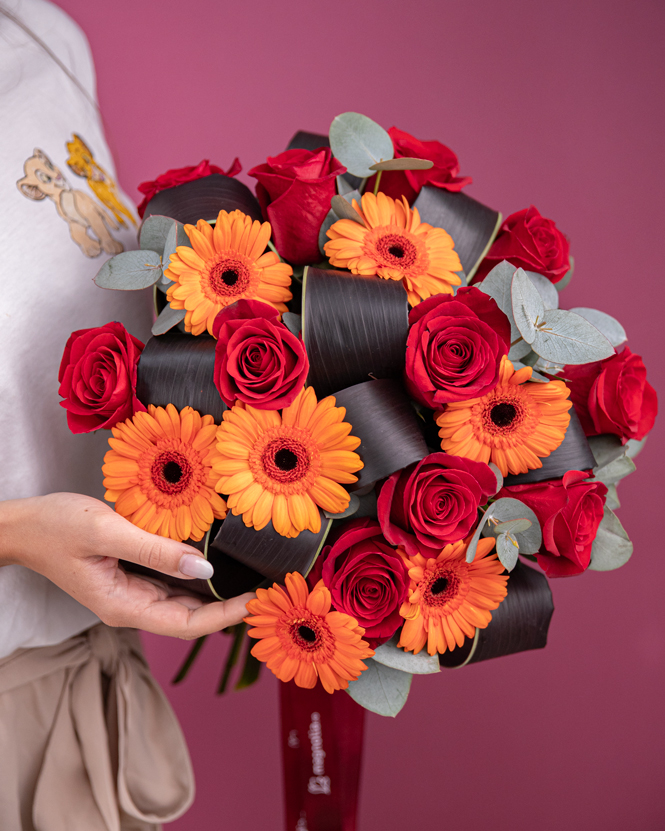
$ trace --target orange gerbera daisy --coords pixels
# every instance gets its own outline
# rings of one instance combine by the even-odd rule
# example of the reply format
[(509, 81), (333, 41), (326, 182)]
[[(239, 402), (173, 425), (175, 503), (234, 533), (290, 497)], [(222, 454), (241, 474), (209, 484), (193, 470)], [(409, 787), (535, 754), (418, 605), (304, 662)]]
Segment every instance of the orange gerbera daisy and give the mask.
[(292, 270), (288, 264), (280, 262), (279, 256), (272, 251), (264, 253), (271, 235), (271, 223), (255, 221), (237, 209), (229, 213), (223, 210), (219, 213), (214, 229), (207, 221), (199, 220), (196, 226), (184, 225), (192, 247), (178, 246), (165, 273), (173, 282), (166, 295), (172, 309), (186, 309), (185, 330), (199, 336), (206, 329), (212, 334), (214, 319), (220, 310), (240, 299), (257, 299), (270, 304), (281, 312), (287, 311), (286, 302), (292, 298), (290, 289)]
[(310, 388), (302, 391), (291, 405), (282, 411), (261, 410), (239, 403), (223, 413), (223, 421), (218, 430), (218, 455), (213, 464), (214, 473), (220, 478), (216, 486), (217, 491), (228, 495), (228, 506), (236, 516), (242, 514), (246, 526), (261, 529), (271, 520), (276, 531), (283, 536), (296, 537), (304, 528), (318, 534), (321, 526), (318, 506), (332, 513), (339, 513), (347, 509), (350, 499), (349, 494), (339, 483), (351, 484), (358, 480), (354, 473), (364, 466), (355, 450), (361, 440), (350, 435), (351, 425), (344, 422), (345, 408), (335, 406), (335, 398), (330, 396), (317, 403), (314, 390)]
[(474, 638), (476, 628), (485, 628), (491, 621), (491, 610), (496, 609), (507, 594), (506, 584), (509, 577), (495, 554), (489, 555), (495, 543), (494, 537), (479, 540), (474, 562), (466, 563), (467, 539), (446, 546), (437, 558), (425, 559), (420, 553), (409, 558), (402, 547), (397, 548), (407, 566), (411, 580), (408, 600), (401, 606), (400, 613), (405, 619), (398, 645), (408, 651), (420, 652), (425, 645), (429, 654), (441, 653), (463, 645), (465, 637)]
[(525, 367), (516, 372), (511, 362), (504, 357), (497, 386), (485, 396), (448, 404), (444, 412), (436, 417), (442, 449), (448, 453), (487, 463), (491, 461), (499, 467), (503, 475), (523, 473), (542, 467), (541, 458), (549, 456), (563, 441), (570, 419), (568, 412), (572, 405), (568, 398), (570, 391), (562, 381), (543, 383), (529, 382), (532, 372), (531, 367)]
[(249, 636), (260, 640), (250, 651), (259, 660), (265, 662), (270, 670), (282, 681), (287, 682), (293, 679), (299, 687), (314, 688), (317, 676), (328, 693), (347, 688), (349, 681), (357, 679), (366, 666), (362, 661), (375, 654), (362, 638), (364, 631), (352, 616), (331, 610), (331, 595), (321, 579), (310, 593), (302, 575), (297, 572), (285, 575), (286, 590), (275, 583), (271, 589), (257, 589), (257, 598), (249, 601), (246, 607), (252, 616), (245, 618), (245, 622), (254, 627), (248, 631)]
[(106, 500), (115, 503), (115, 511), (146, 531), (181, 541), (188, 539), (201, 540), (215, 518), (222, 519), (226, 514), (226, 503), (214, 490), (216, 479), (212, 471), (212, 460), (216, 457), (215, 438), (217, 428), (211, 415), (202, 416), (189, 406), (179, 411), (170, 403), (166, 409), (149, 405), (148, 412), (140, 412), (112, 429), (113, 435), (109, 440), (112, 449), (105, 454), (103, 469)]
[(417, 209), (411, 209), (404, 197), (399, 202), (384, 194), (365, 193), (362, 197), (362, 209), (353, 200), (353, 206), (364, 220), (364, 226), (348, 218), (336, 221), (326, 233), (331, 240), (323, 246), (331, 265), (349, 269), (354, 275), (377, 275), (383, 278), (402, 281), (407, 292), (409, 303), (414, 306), (431, 295), (453, 292), (452, 286), (461, 285), (461, 278), (455, 273), (463, 269), (451, 237), (446, 231), (421, 222)]

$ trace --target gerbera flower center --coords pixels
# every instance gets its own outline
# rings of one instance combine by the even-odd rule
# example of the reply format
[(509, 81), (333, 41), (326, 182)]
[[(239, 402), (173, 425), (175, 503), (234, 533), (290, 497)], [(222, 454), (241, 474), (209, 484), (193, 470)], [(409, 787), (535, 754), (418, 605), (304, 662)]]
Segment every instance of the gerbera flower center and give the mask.
[(515, 406), (509, 403), (504, 402), (492, 407), (490, 413), (490, 417), (493, 423), (500, 427), (506, 427), (512, 423), (517, 414), (517, 410)]
[(298, 633), (299, 637), (308, 642), (313, 643), (316, 639), (317, 636), (315, 631), (309, 627), (303, 625), (298, 628)]
[(403, 268), (408, 268), (416, 263), (418, 252), (416, 247), (407, 237), (394, 233), (387, 233), (379, 237), (376, 243), (376, 251), (387, 265), (393, 265)]
[(447, 577), (439, 577), (432, 585), (430, 591), (432, 595), (437, 595), (446, 590), (449, 582)]
[(251, 275), (249, 268), (238, 256), (223, 256), (215, 263), (211, 267), (208, 274), (208, 283), (211, 291), (219, 297), (225, 298), (241, 294), (249, 287)]
[(458, 595), (460, 589), (461, 583), (460, 577), (451, 570), (444, 567), (436, 570), (430, 577), (423, 593), (423, 600), (429, 606), (442, 607), (446, 605)]
[(193, 473), (192, 466), (185, 455), (173, 450), (169, 450), (161, 453), (156, 456), (151, 467), (151, 480), (158, 490), (169, 495), (174, 495), (182, 492), (188, 487)]
[(179, 482), (182, 477), (182, 468), (178, 462), (170, 461), (164, 465), (162, 472), (164, 477), (169, 483), (176, 484)]
[(530, 416), (531, 410), (529, 399), (525, 400), (523, 391), (520, 387), (510, 388), (503, 387), (489, 394), (487, 401), (481, 407), (482, 432), (490, 436), (498, 438), (512, 435), (517, 433), (533, 420)]
[(221, 280), (228, 286), (233, 286), (237, 281), (239, 276), (236, 270), (232, 269), (228, 269), (221, 273)]
[(299, 650), (310, 653), (320, 651), (326, 641), (326, 627), (320, 620), (313, 616), (305, 618), (299, 617), (291, 622), (288, 629), (289, 636), (293, 643)]
[(304, 445), (293, 439), (285, 437), (268, 442), (261, 457), (263, 468), (268, 477), (278, 482), (292, 482), (302, 479), (309, 471), (310, 463), (307, 451)]

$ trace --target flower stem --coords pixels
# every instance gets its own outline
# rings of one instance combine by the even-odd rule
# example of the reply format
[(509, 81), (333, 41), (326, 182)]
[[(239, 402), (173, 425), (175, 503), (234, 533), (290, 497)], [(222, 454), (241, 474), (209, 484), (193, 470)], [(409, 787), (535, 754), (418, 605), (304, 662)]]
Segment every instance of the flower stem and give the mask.
[(280, 254), (279, 253), (271, 240), (268, 241), (268, 246), (279, 258), (280, 262), (284, 262)]
[(207, 636), (205, 635), (196, 640), (193, 646), (190, 650), (184, 662), (176, 675), (172, 680), (172, 684), (177, 684), (183, 681), (195, 660), (205, 641)]
[(514, 341), (510, 344), (511, 348), (515, 345), (523, 340), (523, 337), (520, 337)]
[(242, 644), (246, 629), (246, 625), (244, 622), (232, 627), (234, 639), (228, 655), (226, 664), (218, 686), (217, 693), (219, 695), (223, 694), (226, 690), (231, 672), (237, 661), (240, 654)]

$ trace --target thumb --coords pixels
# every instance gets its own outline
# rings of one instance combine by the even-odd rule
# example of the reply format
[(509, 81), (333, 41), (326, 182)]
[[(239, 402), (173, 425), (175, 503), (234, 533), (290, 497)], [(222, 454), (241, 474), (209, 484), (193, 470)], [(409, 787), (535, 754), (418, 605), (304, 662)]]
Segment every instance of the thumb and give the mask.
[(184, 579), (210, 579), (214, 573), (213, 567), (196, 548), (181, 542), (149, 533), (135, 526), (115, 513), (113, 517), (119, 519), (113, 540), (114, 553), (109, 553), (113, 558), (125, 560), (168, 575)]

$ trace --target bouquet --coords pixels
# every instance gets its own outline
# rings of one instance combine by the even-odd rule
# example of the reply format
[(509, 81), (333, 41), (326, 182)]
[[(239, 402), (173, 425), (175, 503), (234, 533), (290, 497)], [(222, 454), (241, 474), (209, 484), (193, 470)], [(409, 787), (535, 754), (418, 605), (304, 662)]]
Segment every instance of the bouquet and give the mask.
[[(106, 428), (112, 431), (103, 469), (106, 497), (120, 514), (147, 531), (196, 544), (216, 568), (212, 581), (182, 584), (219, 599), (255, 588), (245, 626), (239, 626), (220, 688), (224, 688), (247, 634), (251, 640), (239, 686), (255, 680), (262, 662), (292, 689), (346, 690), (355, 702), (381, 715), (395, 715), (405, 703), (413, 676), (544, 645), (553, 608), (547, 579), (624, 566), (633, 548), (617, 516), (617, 483), (636, 468), (633, 462), (654, 422), (658, 403), (641, 358), (630, 351), (622, 324), (598, 309), (560, 309), (560, 296), (574, 273), (568, 238), (533, 206), (506, 217), (466, 195), (456, 155), (439, 141), (423, 141), (350, 111), (333, 119), (329, 137), (298, 132), (287, 149), (248, 172), (256, 181), (256, 196), (237, 179), (237, 159), (227, 173), (205, 161), (142, 184), (140, 250), (121, 253), (102, 265), (95, 283), (111, 291), (153, 288), (157, 317), (145, 347), (118, 322), (72, 333), (62, 358), (60, 392), (74, 433)], [(309, 793), (326, 793), (325, 776), (319, 773)]]

